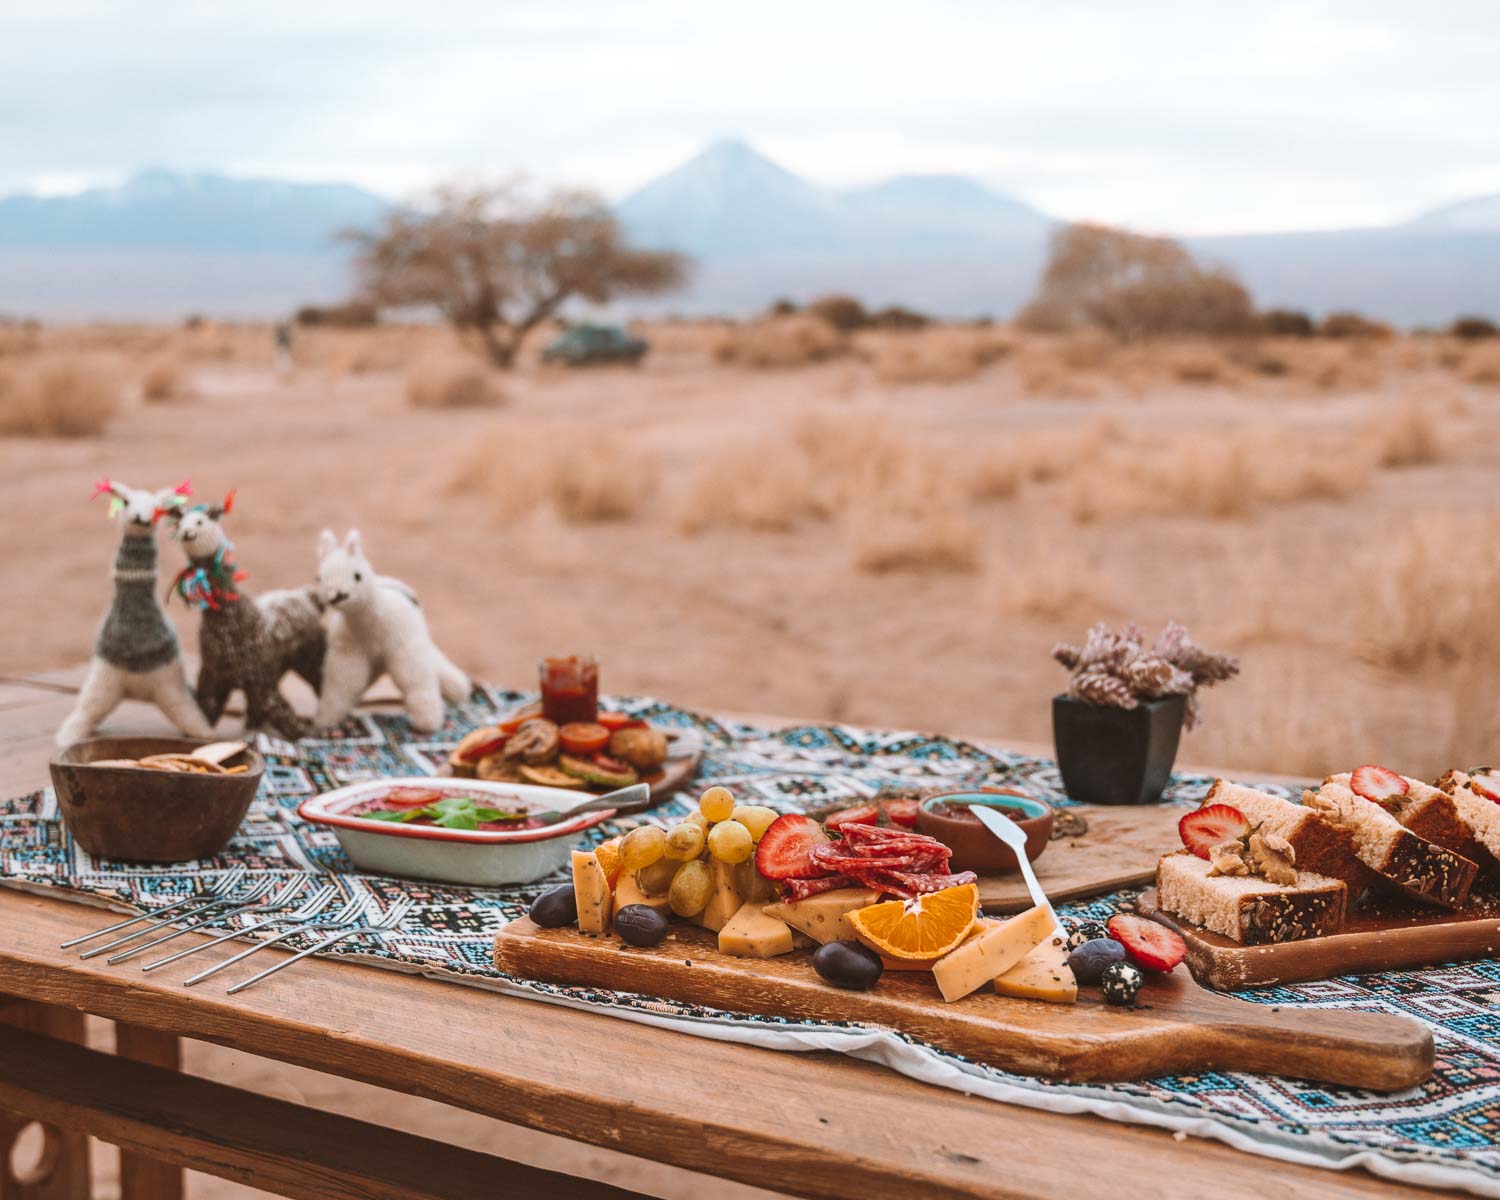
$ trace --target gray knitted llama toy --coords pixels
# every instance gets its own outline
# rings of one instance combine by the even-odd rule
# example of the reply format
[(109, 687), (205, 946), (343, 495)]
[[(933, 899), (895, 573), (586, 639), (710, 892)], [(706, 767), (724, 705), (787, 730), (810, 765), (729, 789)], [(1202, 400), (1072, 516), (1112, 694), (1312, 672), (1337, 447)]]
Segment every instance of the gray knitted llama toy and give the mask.
[(321, 622), (321, 604), (314, 589), (274, 591), (255, 597), (237, 590), (243, 575), (232, 559), (233, 547), (219, 522), (234, 504), (232, 491), (222, 505), (193, 507), (174, 511), (175, 535), (189, 562), (173, 583), (178, 594), (202, 611), (197, 702), (210, 723), (218, 722), (231, 692), (237, 688), (245, 694), (248, 728), (268, 728), (291, 741), (306, 735), (310, 728), (279, 692), (279, 682), (286, 671), (294, 671), (319, 692), (327, 637)]
[(184, 505), (191, 492), (186, 481), (177, 488), (146, 492), (106, 478), (95, 486), (94, 496), (108, 495), (110, 516), (120, 518), (122, 528), (114, 569), (115, 598), (98, 631), (88, 674), (74, 707), (55, 735), (58, 745), (66, 745), (88, 736), (125, 698), (152, 702), (187, 736), (211, 738), (211, 730), (187, 685), (178, 639), (156, 597), (157, 561), (156, 520)]

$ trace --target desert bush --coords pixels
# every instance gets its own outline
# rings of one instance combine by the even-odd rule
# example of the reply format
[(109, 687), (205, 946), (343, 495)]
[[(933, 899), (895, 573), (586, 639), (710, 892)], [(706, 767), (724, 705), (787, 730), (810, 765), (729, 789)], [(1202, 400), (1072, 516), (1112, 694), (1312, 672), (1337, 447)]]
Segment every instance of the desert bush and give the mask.
[(876, 574), (898, 571), (973, 571), (979, 566), (981, 530), (954, 498), (928, 499), (915, 508), (878, 493), (865, 493), (846, 516), (846, 531), (855, 567), (861, 571)]
[(1401, 468), (1431, 464), (1442, 461), (1447, 454), (1438, 418), (1432, 406), (1411, 399), (1397, 407), (1386, 410), (1372, 419), (1366, 429), (1365, 437), (1371, 447), (1376, 465), (1386, 468)]
[(1492, 345), (1485, 345), (1476, 349), (1464, 358), (1461, 370), (1461, 376), (1466, 382), (1489, 386), (1500, 385), (1500, 346)]
[(80, 360), (42, 358), (25, 369), (16, 369), (0, 380), (0, 435), (14, 436), (78, 438), (99, 435), (119, 409), (121, 391), (113, 376), (101, 366)]
[(1012, 343), (1006, 338), (989, 330), (939, 327), (922, 330), (882, 335), (867, 335), (860, 344), (861, 354), (871, 360), (877, 378), (890, 383), (926, 382), (954, 382), (969, 378), (1010, 352)]
[(799, 310), (798, 304), (789, 298), (781, 297), (772, 302), (767, 311), (767, 315), (771, 317), (787, 316), (796, 314)]
[(815, 485), (807, 456), (784, 433), (747, 444), (737, 444), (702, 458), (677, 514), (676, 523), (681, 532), (694, 534), (715, 526), (739, 527), (758, 532), (786, 532), (807, 520), (828, 516), (828, 507)]
[(1316, 332), (1315, 323), (1309, 314), (1302, 310), (1274, 308), (1259, 313), (1256, 318), (1256, 332), (1275, 337), (1313, 337)]
[(848, 344), (845, 336), (819, 316), (799, 314), (765, 319), (735, 328), (715, 350), (715, 357), (721, 362), (757, 368), (785, 368), (802, 366), (835, 357), (845, 352)]
[(1318, 325), (1318, 336), (1337, 339), (1356, 338), (1390, 339), (1394, 334), (1390, 326), (1373, 320), (1353, 311), (1338, 311), (1327, 314)]
[[(1431, 661), (1456, 661), (1475, 654), (1494, 653), (1500, 624), (1500, 559), (1486, 550), (1500, 543), (1500, 517), (1493, 513), (1434, 513), (1417, 518), (1370, 553), (1368, 563), (1347, 573), (1351, 583), (1351, 599), (1361, 655), (1383, 666), (1409, 670)], [(1473, 703), (1484, 703), (1482, 696), (1474, 696)]]
[(1071, 552), (1056, 540), (1036, 538), (1026, 546), (1005, 556), (1004, 565), (997, 570), (993, 588), (994, 606), (1003, 614), (1042, 622), (1075, 624), (1087, 620), (1095, 620), (1115, 610), (1108, 591), (1109, 578), (1099, 563), (1087, 561)]
[(930, 318), (923, 314), (900, 306), (889, 306), (876, 312), (870, 316), (868, 323), (872, 328), (895, 330), (918, 330), (926, 328), (932, 323)]
[(438, 409), (489, 407), (503, 403), (504, 396), (483, 367), (477, 363), (460, 360), (445, 360), (433, 359), (418, 364), (406, 375), (405, 393), (408, 404), (415, 408)]
[(351, 329), (364, 329), (373, 327), (379, 323), (379, 309), (366, 301), (352, 300), (341, 304), (323, 306), (307, 305), (297, 309), (294, 319), (297, 325), (312, 327), (325, 327)]
[(141, 398), (148, 403), (165, 403), (190, 401), (196, 399), (196, 393), (184, 376), (180, 361), (175, 356), (161, 355), (149, 363), (141, 378)]
[(1500, 337), (1500, 327), (1487, 317), (1474, 315), (1468, 315), (1457, 318), (1450, 327), (1449, 332), (1451, 336), (1467, 340), (1486, 339)]
[(820, 317), (835, 329), (846, 333), (869, 326), (870, 320), (869, 315), (861, 302), (852, 296), (834, 294), (821, 297), (809, 303), (804, 311), (813, 316)]
[(1049, 259), (1036, 294), (1017, 319), (1022, 328), (1051, 333), (1093, 328), (1123, 339), (1173, 334), (1214, 335), (1251, 332), (1255, 320), (1248, 291), (1224, 268), (1206, 268), (1173, 239), (1146, 236), (1098, 225), (1073, 224), (1053, 233)]
[(1022, 449), (1015, 439), (1008, 439), (1002, 443), (984, 447), (973, 453), (962, 474), (962, 484), (967, 495), (976, 502), (980, 503), (1010, 500), (1017, 496), (1027, 475), (1027, 465), (1022, 456)]
[(1212, 345), (1204, 344), (1197, 345), (1187, 344), (1167, 347), (1162, 357), (1162, 365), (1171, 378), (1183, 383), (1204, 384), (1223, 382), (1232, 377), (1231, 364), (1222, 352)]
[(612, 436), (589, 426), (542, 425), (505, 429), (479, 441), (460, 461), (448, 488), (453, 494), (480, 494), (489, 501), (496, 518), (504, 522), (514, 521), (542, 506), (550, 506), (563, 521), (578, 524), (632, 521), (639, 516), (656, 485), (658, 462), (627, 436)]

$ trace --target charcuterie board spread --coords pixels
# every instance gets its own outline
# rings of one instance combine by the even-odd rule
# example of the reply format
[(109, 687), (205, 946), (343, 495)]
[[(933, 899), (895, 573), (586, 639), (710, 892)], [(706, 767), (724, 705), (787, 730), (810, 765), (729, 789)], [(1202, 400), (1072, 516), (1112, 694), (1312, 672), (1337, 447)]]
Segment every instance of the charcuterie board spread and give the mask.
[(1425, 1027), (1404, 1017), (1275, 1009), (1209, 993), (1177, 968), (1187, 951), (1180, 936), (1138, 915), (1119, 912), (1103, 927), (1062, 928), (1045, 904), (1004, 919), (981, 916), (974, 874), (949, 870), (950, 848), (902, 824), (902, 808), (825, 825), (807, 816), (736, 804), (728, 788), (711, 787), (700, 797), (699, 810), (669, 830), (650, 825), (572, 856), (572, 881), (542, 893), (526, 917), (506, 925), (495, 937), (495, 965), (518, 977), (631, 991), (727, 1010), (881, 1026), (1006, 1070), (1076, 1081), (1128, 1080), (1177, 1071), (1221, 1069), (1270, 1070), (1372, 1089), (1403, 1089), (1425, 1079), (1432, 1066), (1432, 1038)]

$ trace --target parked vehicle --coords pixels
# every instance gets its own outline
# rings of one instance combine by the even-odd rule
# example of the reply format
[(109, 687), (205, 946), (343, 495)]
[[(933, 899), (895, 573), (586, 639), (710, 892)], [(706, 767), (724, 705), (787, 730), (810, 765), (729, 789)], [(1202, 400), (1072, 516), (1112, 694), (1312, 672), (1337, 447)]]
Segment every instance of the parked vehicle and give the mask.
[(542, 351), (541, 358), (544, 363), (579, 366), (618, 362), (634, 365), (639, 363), (648, 350), (648, 343), (617, 326), (578, 324), (570, 327)]

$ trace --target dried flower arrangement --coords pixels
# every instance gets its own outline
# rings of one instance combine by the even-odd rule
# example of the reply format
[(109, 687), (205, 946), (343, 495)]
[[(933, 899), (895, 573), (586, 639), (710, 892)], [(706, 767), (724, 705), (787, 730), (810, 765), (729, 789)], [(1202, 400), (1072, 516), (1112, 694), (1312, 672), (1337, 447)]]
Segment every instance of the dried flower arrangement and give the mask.
[(1090, 628), (1082, 647), (1061, 642), (1052, 648), (1052, 656), (1072, 673), (1068, 695), (1087, 703), (1133, 709), (1145, 701), (1181, 694), (1187, 698), (1185, 725), (1190, 730), (1199, 720), (1198, 689), (1236, 676), (1240, 667), (1234, 657), (1210, 653), (1193, 642), (1184, 626), (1170, 620), (1154, 642), (1147, 645), (1143, 631), (1133, 623), (1125, 625), (1117, 634), (1102, 622)]

